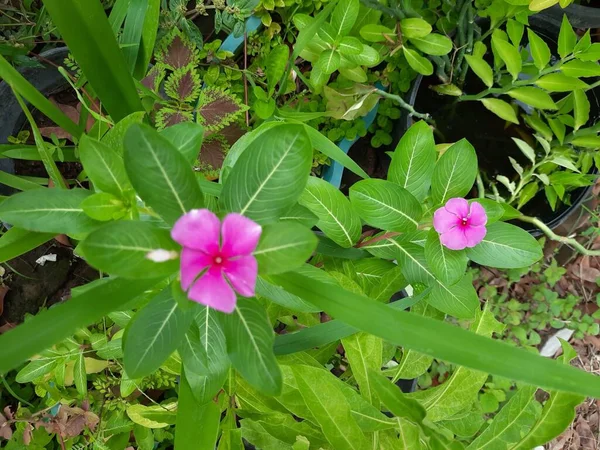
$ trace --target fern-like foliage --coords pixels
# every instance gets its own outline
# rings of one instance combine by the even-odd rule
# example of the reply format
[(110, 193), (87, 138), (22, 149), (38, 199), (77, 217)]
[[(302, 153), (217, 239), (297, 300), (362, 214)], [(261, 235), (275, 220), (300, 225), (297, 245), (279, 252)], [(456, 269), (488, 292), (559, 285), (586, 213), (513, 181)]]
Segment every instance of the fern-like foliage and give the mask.
[(174, 71), (189, 66), (196, 66), (199, 59), (199, 52), (196, 45), (183, 33), (177, 28), (173, 28), (173, 30), (162, 38), (158, 46), (156, 57), (157, 62)]
[(207, 88), (201, 91), (200, 98), (197, 105), (196, 116), (197, 122), (204, 126), (206, 131), (210, 133), (214, 133), (237, 120), (249, 108), (236, 97), (224, 90), (216, 88)]
[(197, 70), (189, 66), (176, 70), (170, 75), (165, 83), (165, 91), (167, 95), (173, 99), (183, 103), (191, 102), (197, 99), (201, 88), (202, 87), (200, 77)]

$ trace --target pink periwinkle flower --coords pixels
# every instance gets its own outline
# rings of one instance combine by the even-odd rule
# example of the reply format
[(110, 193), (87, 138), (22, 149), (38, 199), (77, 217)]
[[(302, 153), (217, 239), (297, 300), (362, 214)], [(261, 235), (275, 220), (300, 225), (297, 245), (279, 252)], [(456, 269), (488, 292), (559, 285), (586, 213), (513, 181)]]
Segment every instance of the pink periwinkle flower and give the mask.
[(468, 247), (470, 248), (475, 246), (482, 241), (486, 234), (487, 215), (482, 205), (476, 202), (468, 203), (464, 198), (453, 198), (448, 200), (444, 206), (436, 210), (434, 214), (433, 221), (434, 228), (440, 235), (440, 241), (446, 247), (452, 250), (461, 250)]
[(254, 297), (258, 268), (257, 261), (252, 254), (258, 243), (262, 231), (260, 225), (241, 215), (233, 213), (228, 214), (221, 222), (217, 216), (207, 209), (191, 210), (177, 220), (171, 232), (171, 237), (183, 247), (180, 260), (182, 290), (186, 291), (189, 299), (226, 313), (232, 313), (236, 304), (236, 293), (245, 297)]

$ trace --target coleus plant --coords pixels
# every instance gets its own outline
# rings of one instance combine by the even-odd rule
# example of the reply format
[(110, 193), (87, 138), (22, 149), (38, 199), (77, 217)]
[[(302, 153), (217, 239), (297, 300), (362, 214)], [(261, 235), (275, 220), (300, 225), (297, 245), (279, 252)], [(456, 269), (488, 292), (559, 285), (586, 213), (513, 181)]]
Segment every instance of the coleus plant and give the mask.
[[(92, 189), (55, 187), (19, 193), (0, 203), (0, 218), (24, 236), (48, 239), (61, 232), (79, 241), (76, 252), (106, 276), (81, 288), (71, 300), (43, 312), (0, 337), (0, 371), (4, 372), (47, 350), (81, 328), (114, 311), (136, 310), (135, 316), (125, 326), (122, 341), (124, 371), (133, 380), (157, 371), (172, 355), (181, 360), (178, 402), (162, 413), (176, 423), (175, 447), (179, 449), (214, 448), (218, 438), (224, 449), (244, 436), (255, 442), (266, 426), (270, 433), (286, 433), (280, 440), (295, 447), (371, 448), (371, 441), (389, 441), (397, 449), (406, 429), (432, 449), (449, 444), (452, 431), (441, 422), (457, 419), (468, 410), (489, 373), (548, 389), (558, 398), (578, 403), (581, 395), (600, 396), (600, 382), (592, 375), (489, 338), (499, 326), (487, 310), (481, 310), (475, 290), (465, 272), (468, 261), (495, 267), (528, 267), (542, 256), (540, 245), (524, 230), (504, 222), (507, 209), (492, 200), (460, 201), (471, 190), (477, 171), (475, 151), (466, 140), (455, 143), (438, 160), (431, 129), (422, 121), (411, 128), (395, 150), (387, 181), (366, 179), (352, 186), (349, 198), (324, 181), (310, 176), (313, 146), (308, 127), (298, 123), (268, 122), (240, 139), (228, 154), (218, 185), (194, 174), (193, 165), (203, 132), (201, 125), (182, 123), (158, 132), (143, 123), (139, 113), (118, 122), (100, 141), (82, 135), (79, 152)], [(469, 392), (449, 390), (450, 385), (405, 397), (380, 371), (400, 347), (403, 351), (400, 367), (411, 367), (413, 358), (437, 358), (463, 366), (453, 374), (452, 385), (470, 388)], [(359, 391), (341, 382), (324, 367), (341, 338)], [(387, 305), (392, 294), (411, 283), (416, 295)], [(447, 316), (469, 324), (468, 331), (443, 319)], [(562, 406), (561, 413), (573, 407), (549, 400), (548, 409)], [(321, 310), (336, 320), (320, 324)], [(532, 402), (533, 387), (518, 396)], [(269, 414), (269, 422), (257, 418), (256, 411)], [(389, 419), (381, 411), (389, 411), (400, 419)], [(273, 326), (290, 332), (275, 335)], [(460, 236), (447, 236), (463, 226)], [(269, 426), (271, 416), (280, 427)], [(238, 429), (238, 417), (247, 421)], [(229, 284), (241, 295), (236, 299)]]

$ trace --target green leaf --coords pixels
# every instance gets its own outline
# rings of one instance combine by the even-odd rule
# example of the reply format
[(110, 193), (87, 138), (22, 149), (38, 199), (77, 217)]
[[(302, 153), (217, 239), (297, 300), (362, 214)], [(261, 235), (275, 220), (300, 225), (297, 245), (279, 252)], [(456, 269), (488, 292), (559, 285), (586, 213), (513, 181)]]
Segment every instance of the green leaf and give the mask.
[(368, 224), (383, 230), (394, 231), (411, 231), (416, 229), (422, 214), (422, 208), (417, 199), (405, 189), (389, 181), (371, 179), (373, 180), (363, 180), (351, 186), (349, 194), (351, 203), (362, 219)]
[(142, 426), (136, 423), (133, 428), (134, 436), (139, 450), (153, 450), (155, 441), (154, 440), (154, 436), (151, 429)]
[(508, 91), (507, 94), (508, 95), (515, 99), (523, 102), (536, 108), (542, 109), (555, 110), (557, 107), (553, 99), (547, 93), (540, 89), (532, 87), (522, 87)]
[(310, 258), (317, 245), (317, 238), (310, 229), (298, 223), (289, 223), (281, 222), (263, 227), (262, 234), (258, 245), (253, 254), (256, 258), (259, 266), (259, 271), (262, 274), (275, 273), (282, 273), (297, 268)]
[(487, 109), (501, 118), (512, 123), (519, 124), (517, 116), (512, 106), (508, 103), (502, 100), (494, 98), (485, 98), (480, 100), (486, 109)]
[(145, 16), (148, 5), (148, 0), (130, 0), (128, 9), (120, 41), (123, 55), (130, 73), (133, 74), (136, 66), (136, 62), (140, 48)]
[[(327, 45), (324, 47), (329, 48), (335, 45), (337, 34), (332, 25), (328, 23), (323, 23), (318, 33), (318, 37), (323, 40), (323, 43)], [(315, 43), (313, 41), (313, 46)]]
[(381, 62), (382, 57), (376, 49), (372, 47), (364, 44), (361, 53), (357, 54), (347, 54), (342, 57), (341, 66), (348, 65), (352, 64), (362, 66), (373, 67), (377, 65)]
[(586, 92), (580, 89), (573, 90), (574, 117), (574, 129), (577, 130), (588, 122), (590, 114), (590, 103), (587, 96)]
[(384, 376), (379, 373), (377, 368), (377, 371), (371, 369), (369, 374), (370, 380), (377, 395), (381, 401), (389, 410), (394, 416), (408, 419), (413, 422), (418, 423), (422, 423), (426, 416), (426, 412), (419, 402), (404, 395), (400, 389), (396, 385), (392, 383)]
[[(290, 61), (295, 61), (298, 56), (317, 36), (318, 31), (320, 30), (336, 5), (336, 2), (332, 2), (316, 15), (316, 17), (305, 26), (298, 35), (295, 43)], [(288, 66), (288, 72), (290, 67)]]
[(448, 199), (456, 197), (464, 197), (471, 189), (477, 175), (477, 157), (473, 146), (466, 140), (462, 139), (450, 147), (439, 159), (433, 172), (432, 181), (432, 199), (437, 204), (444, 204)]
[(125, 137), (125, 148), (124, 159), (126, 169), (132, 184), (143, 201), (154, 209), (164, 220), (171, 224), (188, 211), (203, 207), (203, 197), (190, 165), (184, 156), (164, 137), (146, 125), (134, 124), (129, 127)]
[(138, 53), (138, 57), (136, 63), (136, 69), (134, 73), (136, 79), (141, 79), (147, 71), (154, 52), (155, 43), (159, 27), (160, 5), (160, 0), (148, 0), (148, 4), (144, 20), (142, 32), (140, 49)]
[(352, 247), (358, 240), (362, 230), (360, 218), (350, 202), (340, 191), (327, 182), (315, 177), (310, 177), (303, 193), (299, 200), (300, 204), (307, 208), (319, 218), (316, 226), (323, 231), (325, 235), (344, 248)]
[[(178, 255), (179, 246), (171, 239), (169, 230), (158, 228), (151, 224), (138, 221), (119, 221), (104, 225), (90, 234), (80, 245), (82, 252), (89, 264), (102, 271), (126, 278), (155, 278), (167, 276), (177, 271), (179, 266)], [(161, 251), (165, 250), (173, 255), (165, 260), (155, 261), (151, 258), (151, 252)]]
[(418, 54), (416, 51), (412, 50), (406, 46), (403, 46), (402, 50), (407, 61), (411, 68), (420, 74), (427, 76), (431, 75), (433, 72), (433, 66), (431, 62), (427, 59)]
[(362, 38), (366, 41), (371, 42), (381, 42), (386, 40), (386, 36), (395, 37), (396, 33), (391, 29), (382, 25), (376, 24), (367, 24), (360, 29), (360, 34)]
[(210, 401), (203, 404), (199, 403), (194, 396), (189, 383), (184, 374), (180, 379), (179, 386), (175, 434), (175, 447), (179, 450), (213, 450), (215, 449), (219, 431), (219, 427), (221, 415), (221, 409), (216, 402)]
[(358, 16), (360, 5), (359, 0), (346, 0), (338, 2), (331, 15), (331, 25), (333, 26), (334, 30), (338, 37), (345, 36), (349, 34)]
[(452, 49), (452, 41), (445, 36), (436, 33), (432, 33), (422, 37), (409, 39), (410, 43), (414, 45), (419, 50), (424, 53), (429, 55), (442, 56), (448, 54)]
[(467, 448), (473, 450), (486, 448), (499, 449), (506, 449), (512, 444), (518, 441), (533, 425), (539, 415), (540, 409), (540, 405), (534, 400), (535, 387), (527, 386), (519, 390), (500, 411), (489, 425)]
[(516, 138), (512, 138), (515, 143), (519, 148), (523, 154), (527, 157), (528, 160), (532, 162), (532, 164), (535, 164), (536, 159), (535, 154), (535, 150), (526, 142), (520, 139)]
[(544, 9), (548, 8), (560, 2), (558, 1), (560, 0), (532, 0), (530, 4), (529, 5), (529, 9), (532, 11), (540, 11)]
[(285, 124), (264, 129), (259, 139), (251, 141), (238, 159), (225, 182), (219, 204), (225, 211), (238, 212), (261, 224), (273, 222), (296, 203), (306, 184), (312, 162), (312, 146), (302, 124)]
[(199, 124), (191, 122), (182, 122), (166, 128), (160, 131), (159, 134), (167, 139), (185, 158), (189, 163), (194, 164), (197, 160), (199, 155), (203, 140), (204, 131), (203, 127)]
[(243, 419), (240, 423), (243, 437), (249, 442), (257, 448), (268, 450), (297, 450), (296, 442), (300, 442), (300, 438), (306, 439), (306, 447), (299, 447), (308, 450), (310, 444), (317, 445), (322, 448), (326, 445), (322, 433), (307, 421), (298, 422), (291, 414), (270, 413), (268, 417), (258, 421), (247, 419)]
[(400, 21), (400, 25), (403, 38), (409, 39), (416, 38), (421, 38), (426, 36), (431, 33), (432, 29), (431, 25), (423, 19), (417, 18), (405, 18)]
[(306, 405), (320, 427), (330, 444), (335, 448), (367, 450), (371, 448), (365, 436), (352, 416), (350, 407), (345, 397), (336, 385), (327, 378), (320, 379), (318, 385), (311, 373), (315, 370), (305, 366), (294, 366), (294, 375), (298, 389)]
[(17, 373), (15, 379), (19, 383), (29, 383), (53, 371), (60, 362), (62, 361), (58, 358), (40, 356), (38, 359), (35, 359), (30, 362)]
[(349, 80), (354, 81), (358, 83), (363, 83), (367, 82), (368, 78), (365, 71), (362, 67), (358, 66), (353, 68), (344, 68), (340, 67), (339, 72), (343, 76)]
[(535, 66), (541, 71), (547, 66), (550, 60), (551, 54), (550, 50), (548, 46), (544, 40), (535, 33), (532, 29), (528, 27), (527, 30), (530, 47), (531, 54), (533, 58)]
[(0, 373), (6, 373), (28, 358), (37, 354), (68, 337), (72, 336), (76, 329), (88, 326), (142, 293), (156, 284), (158, 280), (132, 280), (112, 279), (91, 287), (79, 295), (75, 295), (67, 302), (56, 305), (50, 309), (42, 311), (28, 321), (5, 333), (0, 336)]
[(0, 204), (0, 218), (5, 222), (25, 230), (58, 234), (76, 234), (89, 232), (101, 224), (87, 216), (79, 204), (90, 195), (89, 191), (81, 189), (36, 189), (12, 195)]
[(169, 403), (167, 404), (146, 406), (141, 404), (135, 404), (128, 406), (126, 411), (129, 418), (135, 423), (151, 429), (163, 428), (176, 423), (176, 413), (177, 403)]
[[(414, 399), (418, 400), (427, 410), (427, 418), (435, 422), (450, 418), (470, 407), (477, 398), (479, 392), (488, 378), (487, 374), (472, 370), (465, 367), (458, 367), (453, 372), (451, 376), (440, 385), (429, 389), (411, 394)], [(491, 312), (484, 310), (477, 313), (476, 319), (469, 328), (470, 332), (488, 338), (495, 332), (500, 333), (504, 327), (496, 320)]]
[(516, 20), (508, 19), (506, 26), (506, 30), (509, 37), (512, 43), (515, 47), (519, 48), (523, 36), (524, 30), (524, 25)]
[(83, 397), (87, 394), (87, 376), (86, 372), (84, 356), (83, 352), (80, 352), (75, 361), (73, 372), (73, 377), (76, 388), (79, 395)]
[(102, 191), (110, 193), (124, 199), (126, 191), (133, 189), (126, 174), (122, 157), (117, 151), (101, 142), (84, 135), (81, 139), (79, 146), (80, 157), (86, 173), (95, 186)]
[(479, 300), (476, 292), (472, 284), (472, 279), (468, 273), (459, 281), (453, 285), (447, 286), (438, 280), (426, 301), (436, 308), (445, 313), (461, 319), (469, 319), (473, 318), (479, 305)]
[(276, 395), (281, 391), (282, 376), (273, 351), (274, 334), (262, 305), (255, 299), (244, 299), (239, 301), (233, 314), (221, 316), (227, 343), (227, 351), (232, 364), (249, 383), (265, 394)]
[(559, 68), (566, 76), (578, 78), (581, 77), (595, 77), (600, 76), (600, 66), (597, 62), (593, 61), (584, 61), (574, 60), (566, 63)]
[(566, 132), (566, 127), (564, 123), (563, 123), (558, 119), (549, 118), (548, 123), (552, 131), (557, 138), (560, 143), (562, 144), (564, 140)]
[(491, 87), (493, 86), (493, 73), (492, 69), (486, 61), (482, 58), (477, 57), (470, 55), (465, 55), (465, 59), (466, 59), (469, 66), (478, 77), (483, 81), (486, 86)]
[(349, 337), (343, 338), (341, 342), (344, 348), (346, 358), (347, 358), (354, 377), (359, 386), (361, 395), (370, 403), (378, 407), (377, 398), (371, 379), (369, 372), (374, 371), (379, 371), (383, 363), (383, 341), (379, 337), (363, 333), (356, 333)]
[(340, 40), (338, 47), (339, 51), (342, 55), (353, 55), (360, 54), (363, 48), (363, 44), (361, 43), (359, 39), (351, 36), (346, 36)]
[(269, 92), (274, 92), (276, 85), (282, 81), (289, 58), (289, 47), (284, 44), (279, 44), (281, 45), (274, 46), (269, 53), (265, 65)]
[(597, 62), (600, 58), (600, 43), (593, 43), (588, 49), (583, 52), (579, 53), (575, 55), (578, 60), (583, 61), (590, 61)]
[(482, 242), (473, 248), (467, 249), (467, 257), (478, 264), (500, 268), (521, 268), (530, 266), (539, 260), (543, 256), (541, 247), (537, 241), (527, 232), (516, 226), (502, 222), (497, 222), (487, 227), (487, 233)]
[(432, 228), (428, 234), (425, 246), (425, 255), (427, 263), (434, 275), (447, 285), (451, 285), (459, 281), (462, 277), (466, 270), (468, 259), (465, 254), (464, 250), (458, 251), (451, 250), (441, 244), (439, 234)]
[(323, 51), (315, 64), (315, 68), (319, 70), (324, 74), (329, 75), (336, 71), (340, 66), (341, 61), (341, 57), (337, 50), (332, 49)]
[(118, 198), (112, 194), (104, 192), (100, 192), (87, 197), (80, 204), (85, 213), (94, 220), (103, 221), (109, 221), (123, 217), (127, 212), (124, 204), (121, 199)]
[(134, 378), (140, 378), (148, 375), (157, 370), (163, 363), (177, 348), (183, 340), (193, 318), (192, 314), (180, 309), (171, 292), (171, 288), (167, 287), (134, 316), (127, 326), (124, 338), (124, 356), (123, 363), (129, 377)]
[(44, 5), (50, 14), (52, 21), (59, 31), (88, 81), (113, 120), (118, 121), (132, 113), (143, 110), (133, 79), (128, 70), (125, 59), (118, 45), (101, 3), (96, 1), (82, 3), (77, 0), (45, 0)]
[(558, 41), (558, 52), (561, 58), (564, 58), (573, 52), (574, 48), (577, 43), (577, 36), (575, 32), (571, 26), (567, 17), (567, 15), (563, 15), (562, 21), (559, 34)]
[[(585, 148), (596, 149), (600, 148), (600, 136), (582, 136), (574, 138), (571, 142), (571, 144), (577, 146)], [(2, 205), (0, 207), (0, 217), (1, 215)]]
[(12, 227), (0, 236), (0, 263), (8, 261), (25, 253), (49, 241), (55, 237), (55, 233), (38, 233), (32, 232), (15, 227)]
[(522, 68), (522, 62), (520, 53), (518, 49), (507, 41), (500, 39), (495, 32), (492, 36), (492, 47), (495, 53), (505, 64), (508, 71), (514, 80), (516, 80)]
[(420, 201), (424, 200), (428, 193), (437, 156), (432, 130), (426, 122), (420, 121), (410, 127), (400, 140), (395, 150), (388, 173), (388, 179), (406, 189)]
[(102, 137), (101, 142), (116, 151), (122, 156), (124, 152), (124, 138), (127, 131), (132, 124), (137, 123), (142, 123), (145, 116), (145, 112), (136, 112), (127, 116), (118, 122)]
[(552, 73), (542, 77), (535, 82), (536, 85), (551, 92), (570, 92), (576, 89), (584, 89), (588, 87), (587, 83), (573, 77), (570, 77), (561, 73)]

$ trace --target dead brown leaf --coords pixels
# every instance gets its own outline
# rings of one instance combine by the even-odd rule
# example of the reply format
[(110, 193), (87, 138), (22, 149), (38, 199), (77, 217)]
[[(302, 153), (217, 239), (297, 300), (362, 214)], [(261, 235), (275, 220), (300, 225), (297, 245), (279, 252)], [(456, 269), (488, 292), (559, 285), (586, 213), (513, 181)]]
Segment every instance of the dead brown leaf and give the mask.
[(0, 414), (0, 438), (3, 438), (8, 440), (12, 438), (13, 433), (9, 423), (7, 419), (4, 415)]
[(31, 424), (27, 423), (24, 430), (23, 435), (23, 442), (27, 447), (30, 443), (32, 438), (32, 434), (33, 428)]

